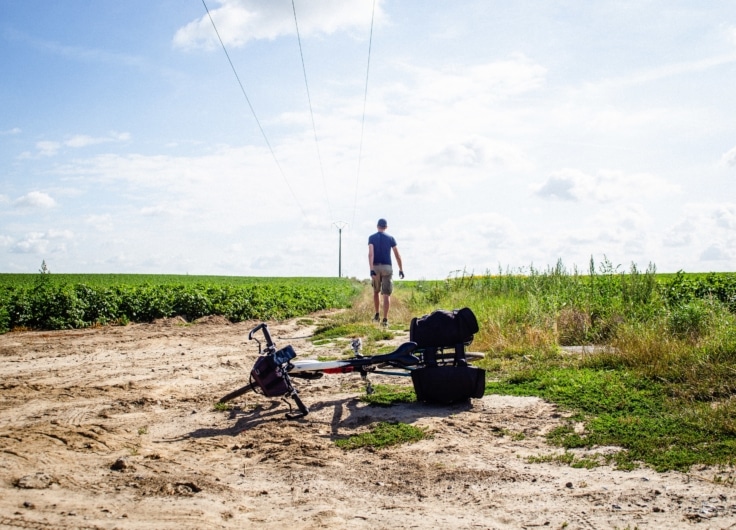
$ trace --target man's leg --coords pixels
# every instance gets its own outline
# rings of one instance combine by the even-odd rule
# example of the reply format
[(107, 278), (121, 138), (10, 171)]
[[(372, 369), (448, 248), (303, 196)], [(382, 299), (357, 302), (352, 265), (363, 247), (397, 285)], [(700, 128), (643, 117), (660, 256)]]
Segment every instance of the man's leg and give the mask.
[(379, 310), (379, 302), (380, 298), (379, 297), (380, 293), (379, 292), (374, 290), (374, 305), (375, 311), (374, 320), (376, 321), (378, 320)]
[(387, 318), (390, 306), (390, 295), (382, 295), (383, 299), (383, 319), (387, 321)]

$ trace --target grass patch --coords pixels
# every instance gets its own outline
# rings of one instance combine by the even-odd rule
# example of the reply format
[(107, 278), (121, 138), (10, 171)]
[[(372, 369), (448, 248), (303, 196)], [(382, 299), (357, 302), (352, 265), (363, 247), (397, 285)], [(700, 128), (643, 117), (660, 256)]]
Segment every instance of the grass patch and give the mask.
[(374, 386), (374, 394), (367, 394), (361, 397), (361, 400), (373, 405), (384, 406), (390, 406), (399, 403), (409, 403), (416, 402), (416, 395), (412, 387), (399, 385), (388, 385), (378, 384)]
[(399, 422), (380, 422), (374, 428), (367, 432), (341, 439), (335, 441), (336, 446), (345, 450), (351, 450), (363, 448), (380, 449), (406, 443), (412, 443), (427, 438), (428, 434), (425, 429)]
[(315, 332), (311, 339), (313, 343), (317, 344), (321, 342), (325, 342), (333, 340), (337, 338), (356, 338), (360, 337), (371, 341), (390, 340), (395, 336), (390, 330), (367, 323), (349, 323), (329, 322), (320, 326)]
[[(625, 370), (605, 370), (573, 367), (567, 368), (546, 367), (519, 371), (500, 382), (487, 383), (486, 393), (537, 396), (554, 402), (575, 413), (567, 422), (549, 433), (549, 442), (568, 449), (615, 445), (625, 449), (611, 457), (619, 469), (634, 469), (643, 461), (659, 471), (688, 469), (695, 464), (732, 464), (736, 462), (736, 438), (724, 429), (725, 423), (703, 423), (696, 411), (669, 396), (667, 385), (655, 382)], [(584, 432), (576, 432), (573, 425), (577, 420), (585, 423)]]
[(597, 454), (587, 457), (580, 458), (568, 451), (566, 451), (561, 454), (557, 454), (533, 456), (527, 458), (527, 462), (532, 463), (555, 463), (567, 465), (574, 468), (592, 469), (601, 465), (608, 465), (615, 455), (603, 455)]

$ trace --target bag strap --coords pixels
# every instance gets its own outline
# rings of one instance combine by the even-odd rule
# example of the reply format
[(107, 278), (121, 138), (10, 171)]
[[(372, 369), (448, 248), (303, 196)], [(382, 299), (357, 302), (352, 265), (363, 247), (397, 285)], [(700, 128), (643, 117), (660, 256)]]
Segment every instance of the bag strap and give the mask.
[(437, 352), (437, 347), (428, 347), (424, 349), (423, 358), (425, 366), (436, 366), (437, 364), (436, 356)]
[(465, 346), (463, 342), (460, 342), (455, 344), (454, 362), (454, 366), (467, 366), (467, 362), (465, 354)]

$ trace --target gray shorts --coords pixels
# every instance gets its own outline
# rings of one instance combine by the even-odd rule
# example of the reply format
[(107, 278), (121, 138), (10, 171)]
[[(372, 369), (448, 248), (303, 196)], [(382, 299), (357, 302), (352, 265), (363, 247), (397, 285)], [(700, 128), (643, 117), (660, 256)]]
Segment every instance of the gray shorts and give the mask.
[(372, 270), (376, 271), (376, 275), (371, 277), (374, 292), (379, 292), (384, 295), (391, 295), (393, 290), (392, 273), (392, 266), (382, 264), (380, 265), (374, 265)]

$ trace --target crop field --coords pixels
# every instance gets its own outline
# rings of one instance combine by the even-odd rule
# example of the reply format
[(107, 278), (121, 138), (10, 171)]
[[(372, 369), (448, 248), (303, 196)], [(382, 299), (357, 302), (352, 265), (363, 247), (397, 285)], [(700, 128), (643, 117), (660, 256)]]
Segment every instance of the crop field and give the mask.
[(131, 322), (149, 322), (159, 318), (180, 316), (189, 321), (209, 315), (221, 315), (233, 322), (254, 319), (283, 319), (325, 309), (346, 307), (361, 289), (360, 284), (354, 280), (331, 278), (267, 278), (212, 276), (81, 274), (42, 274), (0, 274), (0, 332), (16, 329), (73, 329), (106, 324), (125, 324)]

